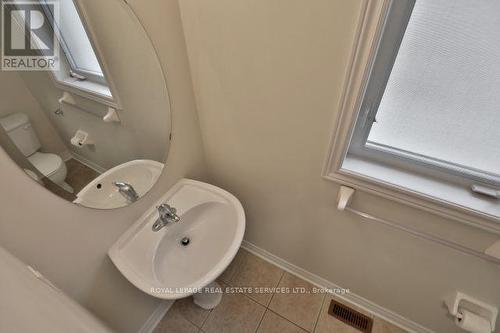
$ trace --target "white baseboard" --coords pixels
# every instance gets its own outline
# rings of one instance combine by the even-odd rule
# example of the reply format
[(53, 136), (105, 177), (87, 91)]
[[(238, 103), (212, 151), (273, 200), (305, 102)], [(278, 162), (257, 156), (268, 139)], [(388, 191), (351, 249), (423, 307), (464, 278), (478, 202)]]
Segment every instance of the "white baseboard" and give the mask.
[(79, 162), (92, 169), (100, 174), (104, 173), (107, 169), (104, 168), (95, 163), (88, 159), (74, 152), (71, 152), (71, 157), (78, 161)]
[(175, 302), (166, 300), (161, 302), (160, 303), (159, 305), (156, 309), (151, 315), (137, 333), (152, 333), (161, 320), (165, 315), (173, 304)]
[[(400, 315), (382, 307), (351, 292), (340, 295), (337, 295), (339, 298), (379, 317), (411, 333), (435, 333), (435, 332), (416, 323)], [(329, 281), (303, 269), (249, 242), (244, 240), (242, 244), (243, 248), (265, 260), (281, 268), (286, 271), (303, 279), (321, 288), (336, 289), (341, 287)]]

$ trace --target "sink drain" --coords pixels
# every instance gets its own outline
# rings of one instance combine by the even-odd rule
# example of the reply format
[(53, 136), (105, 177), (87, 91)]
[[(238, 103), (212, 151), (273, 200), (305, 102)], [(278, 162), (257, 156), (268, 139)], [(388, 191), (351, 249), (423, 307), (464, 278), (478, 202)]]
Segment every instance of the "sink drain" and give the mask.
[(183, 246), (185, 246), (189, 245), (190, 242), (190, 238), (186, 237), (183, 237), (180, 242), (180, 244)]

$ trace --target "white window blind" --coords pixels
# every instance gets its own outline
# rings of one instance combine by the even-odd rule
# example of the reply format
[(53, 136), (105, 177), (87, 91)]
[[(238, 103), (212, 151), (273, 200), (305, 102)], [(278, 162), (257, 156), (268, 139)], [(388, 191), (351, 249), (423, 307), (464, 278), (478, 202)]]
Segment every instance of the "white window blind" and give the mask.
[(376, 115), (376, 122), (372, 125), (367, 142), (418, 155), (494, 175), (500, 176), (500, 0), (417, 0), (413, 10)]
[(61, 36), (69, 54), (68, 57), (71, 57), (75, 67), (80, 70), (102, 75), (102, 71), (98, 61), (79, 16), (79, 15), (72, 0), (60, 1), (60, 12), (59, 29)]

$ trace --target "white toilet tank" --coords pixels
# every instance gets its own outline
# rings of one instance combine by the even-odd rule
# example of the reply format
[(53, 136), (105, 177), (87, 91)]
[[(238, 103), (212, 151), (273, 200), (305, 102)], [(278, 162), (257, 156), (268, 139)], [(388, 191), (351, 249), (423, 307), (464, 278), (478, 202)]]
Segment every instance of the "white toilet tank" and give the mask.
[(0, 124), (4, 129), (7, 133), (10, 138), (19, 150), (27, 157), (33, 154), (41, 148), (41, 145), (37, 136), (31, 124), (27, 115), (23, 113), (14, 113), (0, 119)]

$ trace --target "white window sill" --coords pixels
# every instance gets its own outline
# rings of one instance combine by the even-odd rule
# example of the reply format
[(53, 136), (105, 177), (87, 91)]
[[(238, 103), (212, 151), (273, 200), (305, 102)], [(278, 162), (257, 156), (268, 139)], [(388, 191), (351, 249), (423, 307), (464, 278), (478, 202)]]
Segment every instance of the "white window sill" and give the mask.
[(114, 99), (112, 94), (108, 86), (90, 81), (81, 81), (68, 76), (60, 79), (55, 78), (56, 85), (61, 89), (88, 99), (90, 99), (114, 108), (118, 108), (118, 105)]
[(326, 178), (383, 196), (390, 199), (433, 212), (445, 217), (455, 219), (480, 228), (491, 231), (500, 231), (500, 200), (492, 199), (472, 192), (469, 188), (431, 178), (377, 162), (362, 159), (348, 155), (344, 160), (341, 167), (338, 171), (327, 174)]

